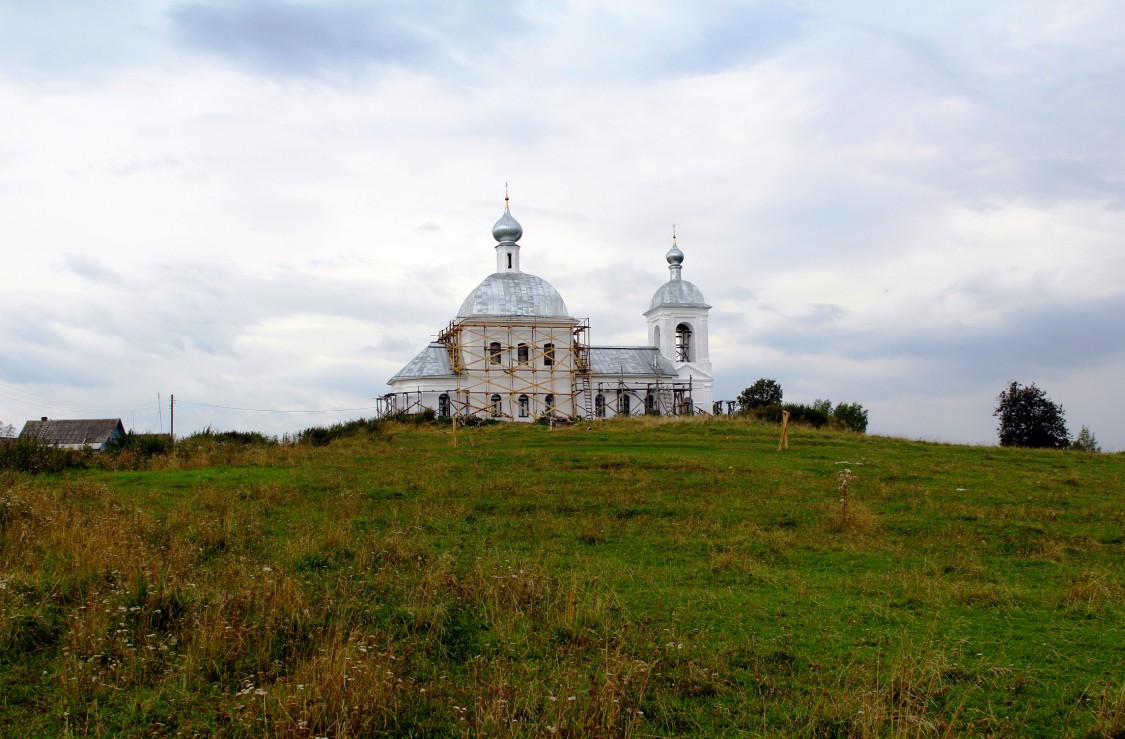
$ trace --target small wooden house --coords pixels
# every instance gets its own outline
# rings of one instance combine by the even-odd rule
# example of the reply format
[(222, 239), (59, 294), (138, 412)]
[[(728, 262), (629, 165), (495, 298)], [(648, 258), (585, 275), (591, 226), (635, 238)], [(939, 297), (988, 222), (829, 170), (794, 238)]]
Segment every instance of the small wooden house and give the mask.
[(75, 449), (88, 447), (97, 450), (103, 449), (112, 442), (125, 436), (126, 432), (121, 419), (79, 419), (53, 420), (43, 417), (38, 421), (26, 421), (19, 438), (30, 438), (44, 444)]

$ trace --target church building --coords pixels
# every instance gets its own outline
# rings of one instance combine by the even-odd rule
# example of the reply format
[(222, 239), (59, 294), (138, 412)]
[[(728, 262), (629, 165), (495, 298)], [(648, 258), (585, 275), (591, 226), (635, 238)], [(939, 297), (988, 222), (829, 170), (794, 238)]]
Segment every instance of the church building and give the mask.
[(519, 243), (524, 231), (511, 214), (505, 197), (505, 211), (491, 231), (495, 240), (496, 270), (468, 295), (448, 327), (388, 381), (392, 391), (379, 399), (382, 414), (432, 410), (439, 416), (473, 417), (528, 422), (544, 417), (589, 419), (641, 414), (684, 415), (712, 412), (712, 368), (708, 352), (708, 305), (698, 287), (681, 277), (684, 255), (674, 241), (666, 256), (671, 278), (657, 289), (644, 315), (648, 324), (649, 346), (591, 346), (589, 320), (572, 317), (561, 295), (546, 280), (521, 270)]

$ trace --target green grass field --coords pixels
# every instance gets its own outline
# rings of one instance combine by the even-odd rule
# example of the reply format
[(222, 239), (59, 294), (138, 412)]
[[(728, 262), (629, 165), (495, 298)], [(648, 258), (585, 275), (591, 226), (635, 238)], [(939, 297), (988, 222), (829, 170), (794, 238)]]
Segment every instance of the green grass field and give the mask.
[[(788, 451), (778, 453), (776, 428), (745, 420), (691, 421), (636, 419), (557, 429), (512, 424), (460, 430), (456, 449), (449, 429), (401, 424), (319, 446), (186, 445), (133, 471), (93, 469), (35, 476), (0, 472), (0, 732), (14, 736), (247, 736), (490, 735), (1125, 736), (1125, 455), (952, 446), (797, 428)], [(841, 501), (841, 472), (851, 470), (845, 511)]]

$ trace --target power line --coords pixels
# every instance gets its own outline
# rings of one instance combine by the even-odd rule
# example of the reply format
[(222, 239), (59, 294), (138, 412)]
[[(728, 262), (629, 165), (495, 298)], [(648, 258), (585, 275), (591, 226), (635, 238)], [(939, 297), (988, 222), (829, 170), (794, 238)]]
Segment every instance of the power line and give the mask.
[(238, 407), (212, 404), (183, 400), (177, 400), (176, 404), (186, 404), (204, 407), (253, 412), (288, 413), (316, 413), (339, 412), (349, 412), (365, 410), (378, 410), (378, 406), (348, 408), (318, 409), (308, 410), (268, 409)]
[(71, 401), (62, 401), (20, 389), (0, 382), (0, 397), (17, 402), (70, 410), (115, 410), (119, 412), (132, 412), (152, 409), (152, 403), (108, 404), (94, 404)]

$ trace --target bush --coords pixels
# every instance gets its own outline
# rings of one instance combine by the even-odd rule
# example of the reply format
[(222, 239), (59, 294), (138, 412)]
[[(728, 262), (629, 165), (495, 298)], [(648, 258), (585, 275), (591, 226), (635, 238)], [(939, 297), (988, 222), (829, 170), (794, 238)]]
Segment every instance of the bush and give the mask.
[(1093, 433), (1086, 426), (1082, 426), (1078, 435), (1070, 447), (1072, 450), (1091, 452), (1101, 452), (1101, 449)]
[(832, 402), (827, 399), (816, 399), (811, 405), (812, 408), (821, 412), (828, 416), (832, 416)]
[(204, 439), (233, 445), (252, 446), (262, 446), (275, 445), (279, 442), (276, 437), (271, 437), (255, 431), (228, 431), (218, 432), (208, 427), (191, 435), (188, 439)]
[(783, 409), (790, 412), (790, 422), (812, 426), (815, 428), (821, 428), (829, 423), (829, 415), (822, 410), (810, 405), (800, 404), (784, 404)]
[[(464, 428), (469, 427), (475, 428), (496, 425), (502, 422), (497, 419), (488, 417), (474, 416), (462, 416), (457, 419), (457, 425)], [(541, 418), (536, 421), (544, 422)]]
[[(366, 432), (368, 438), (387, 438), (388, 419), (372, 418), (370, 419), (360, 419), (339, 423), (326, 427), (311, 427), (299, 432), (296, 436), (297, 443), (306, 444), (316, 447), (325, 446), (335, 440), (362, 432)], [(420, 417), (424, 414), (402, 414), (398, 417), (403, 419)], [(418, 419), (415, 423), (422, 423)]]
[(844, 428), (861, 433), (865, 433), (868, 423), (868, 412), (860, 403), (839, 403), (831, 414)]
[(830, 423), (828, 414), (817, 408), (810, 405), (800, 404), (773, 404), (767, 406), (763, 406), (749, 411), (749, 415), (773, 423), (780, 423), (782, 418), (782, 411), (788, 411), (790, 415), (790, 423), (801, 424), (820, 428)]
[(783, 389), (775, 380), (762, 378), (758, 380), (749, 387), (743, 390), (737, 399), (741, 409), (748, 410), (769, 406), (780, 406), (783, 398)]
[(136, 434), (131, 431), (126, 435), (118, 438), (107, 446), (107, 451), (117, 454), (127, 450), (139, 458), (149, 458), (169, 453), (174, 448), (174, 441), (171, 436), (164, 434)]
[(88, 467), (93, 453), (91, 449), (68, 449), (40, 443), (33, 438), (22, 438), (0, 444), (0, 468), (35, 474), (60, 472), (69, 469), (79, 469)]
[(993, 414), (1000, 419), (998, 429), (1000, 446), (1065, 449), (1069, 444), (1069, 436), (1065, 423), (1065, 412), (1061, 406), (1053, 402), (1033, 382), (1030, 386), (1022, 387), (1013, 379), (1009, 385), (998, 397), (998, 405)]

